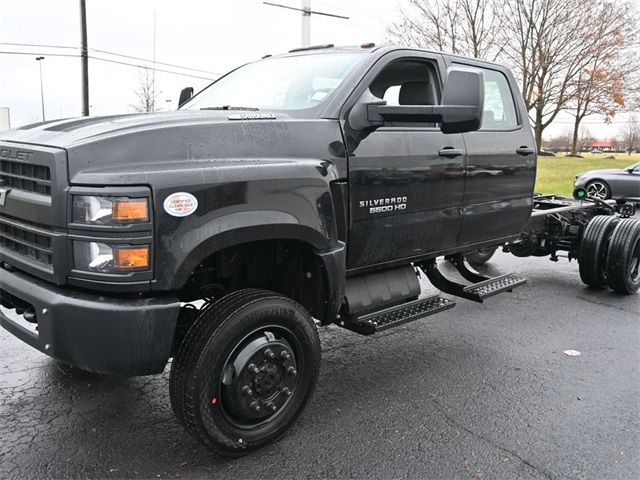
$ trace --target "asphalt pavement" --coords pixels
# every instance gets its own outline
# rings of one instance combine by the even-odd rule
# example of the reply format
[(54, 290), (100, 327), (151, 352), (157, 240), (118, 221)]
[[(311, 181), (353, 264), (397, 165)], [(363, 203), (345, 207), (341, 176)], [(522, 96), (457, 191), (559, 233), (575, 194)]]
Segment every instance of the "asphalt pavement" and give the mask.
[[(581, 285), (576, 263), (552, 262), (544, 258), (520, 259), (501, 253), (490, 264), (489, 272), (520, 273), (528, 278), (528, 286), (488, 299), (481, 305), (463, 300), (452, 310), (366, 338), (336, 327), (322, 328), (323, 362), (319, 383), (312, 402), (290, 433), (280, 442), (251, 456), (232, 460), (215, 456), (190, 437), (174, 419), (168, 399), (168, 370), (159, 376), (124, 379), (85, 373), (57, 363), (0, 330), (0, 479), (81, 478), (254, 478), (280, 480), (291, 478), (550, 479), (638, 479), (640, 466), (640, 294), (624, 297), (605, 291), (593, 291)], [(577, 350), (580, 356), (568, 356), (564, 350)]]

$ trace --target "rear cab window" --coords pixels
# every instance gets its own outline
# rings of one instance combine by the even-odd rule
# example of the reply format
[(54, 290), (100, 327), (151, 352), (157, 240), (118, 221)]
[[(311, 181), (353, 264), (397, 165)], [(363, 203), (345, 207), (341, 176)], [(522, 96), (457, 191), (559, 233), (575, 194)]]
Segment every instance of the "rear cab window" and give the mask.
[(484, 75), (484, 84), (485, 94), (483, 118), (481, 130), (512, 130), (519, 127), (519, 123), (514, 99), (506, 76), (501, 72), (494, 70), (482, 68)]

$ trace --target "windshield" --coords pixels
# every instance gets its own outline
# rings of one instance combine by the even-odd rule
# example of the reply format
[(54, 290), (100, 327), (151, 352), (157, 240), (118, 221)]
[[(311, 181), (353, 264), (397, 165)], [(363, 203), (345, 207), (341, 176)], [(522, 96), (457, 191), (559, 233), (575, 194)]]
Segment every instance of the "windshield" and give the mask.
[(289, 57), (271, 58), (242, 66), (209, 86), (184, 105), (181, 110), (218, 108), (233, 109), (257, 109), (289, 111), (301, 111), (314, 108), (323, 103), (342, 82), (357, 63), (363, 58), (363, 54), (347, 53), (315, 55), (302, 55)]

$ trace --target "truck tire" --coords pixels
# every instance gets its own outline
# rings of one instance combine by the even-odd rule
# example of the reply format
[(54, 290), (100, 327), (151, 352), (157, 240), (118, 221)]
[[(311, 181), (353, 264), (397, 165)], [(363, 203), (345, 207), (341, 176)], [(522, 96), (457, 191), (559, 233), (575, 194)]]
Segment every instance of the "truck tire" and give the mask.
[(466, 253), (465, 256), (466, 260), (473, 266), (478, 266), (483, 265), (489, 261), (497, 251), (498, 247), (494, 246), (495, 247), (489, 247), (477, 249)]
[(305, 408), (313, 392), (319, 371), (321, 355), (319, 337), (313, 321), (304, 308), (292, 300), (272, 292), (251, 289), (234, 292), (222, 298), (201, 313), (186, 335), (173, 362), (170, 375), (170, 401), (176, 417), (191, 434), (215, 452), (227, 456), (242, 456), (276, 441), (285, 434)]
[(606, 268), (608, 284), (611, 289), (618, 293), (625, 294), (632, 294), (636, 292), (640, 289), (640, 222), (636, 219), (625, 219), (620, 221), (614, 230), (611, 237), (608, 248)]
[(578, 255), (579, 270), (582, 281), (587, 285), (593, 288), (602, 289), (607, 288), (606, 261), (609, 241), (612, 233), (619, 220), (618, 218), (610, 216), (599, 215), (594, 217), (588, 224), (583, 234), (580, 244)]

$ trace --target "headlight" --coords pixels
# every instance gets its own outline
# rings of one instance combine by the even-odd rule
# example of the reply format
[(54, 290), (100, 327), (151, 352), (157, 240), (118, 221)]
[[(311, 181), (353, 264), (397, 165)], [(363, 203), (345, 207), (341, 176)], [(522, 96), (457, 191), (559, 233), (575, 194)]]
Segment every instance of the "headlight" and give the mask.
[(81, 196), (73, 195), (72, 223), (92, 225), (108, 225), (147, 222), (149, 221), (149, 207), (147, 198), (109, 197), (90, 196)]
[(121, 273), (129, 271), (146, 270), (150, 269), (150, 245), (108, 245), (104, 243), (94, 242), (74, 241), (73, 246), (75, 268), (83, 271), (103, 273)]

